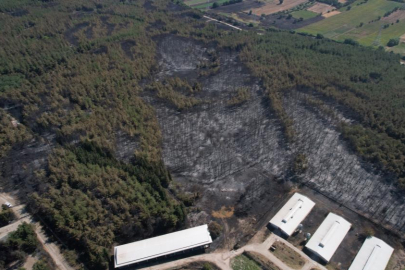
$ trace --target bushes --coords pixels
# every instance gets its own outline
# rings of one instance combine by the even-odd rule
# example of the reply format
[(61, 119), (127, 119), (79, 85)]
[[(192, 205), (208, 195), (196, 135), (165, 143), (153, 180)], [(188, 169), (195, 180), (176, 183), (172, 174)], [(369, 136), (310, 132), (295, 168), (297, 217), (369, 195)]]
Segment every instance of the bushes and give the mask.
[(215, 221), (211, 221), (208, 227), (211, 236), (214, 240), (219, 237), (222, 233), (223, 229), (221, 225)]
[(17, 261), (23, 262), (28, 254), (31, 254), (37, 250), (38, 242), (34, 229), (33, 225), (32, 225), (25, 222), (18, 226), (16, 231), (9, 233), (7, 240), (4, 242), (0, 242), (0, 268), (4, 268), (11, 263)]
[(393, 47), (398, 45), (399, 43), (399, 39), (390, 39), (387, 44), (388, 47)]
[(12, 221), (15, 219), (15, 215), (13, 211), (5, 205), (2, 205), (2, 211), (0, 213), (0, 227), (6, 226), (7, 225)]

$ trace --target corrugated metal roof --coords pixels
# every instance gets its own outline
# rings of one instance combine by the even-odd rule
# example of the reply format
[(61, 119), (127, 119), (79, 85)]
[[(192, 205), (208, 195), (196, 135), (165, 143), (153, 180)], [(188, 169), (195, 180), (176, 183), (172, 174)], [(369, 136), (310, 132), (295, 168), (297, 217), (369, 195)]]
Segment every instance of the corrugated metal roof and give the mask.
[(357, 254), (349, 269), (350, 270), (384, 270), (386, 267), (394, 250), (394, 249), (383, 241), (375, 237), (371, 237), (366, 239), (361, 248)]
[(328, 215), (311, 238), (306, 245), (306, 247), (316, 253), (325, 260), (329, 261), (343, 240), (347, 233), (350, 229), (351, 225), (348, 221), (337, 215), (330, 212)]
[(312, 209), (314, 207), (315, 203), (306, 197), (296, 192), (289, 200), (270, 221), (270, 223), (279, 228), (283, 231), (290, 236), (302, 221), (309, 213)]
[(114, 263), (116, 268), (140, 262), (151, 259), (189, 249), (210, 244), (212, 241), (207, 225), (204, 225), (196, 227), (172, 233), (131, 243), (115, 247), (114, 252), (115, 258)]

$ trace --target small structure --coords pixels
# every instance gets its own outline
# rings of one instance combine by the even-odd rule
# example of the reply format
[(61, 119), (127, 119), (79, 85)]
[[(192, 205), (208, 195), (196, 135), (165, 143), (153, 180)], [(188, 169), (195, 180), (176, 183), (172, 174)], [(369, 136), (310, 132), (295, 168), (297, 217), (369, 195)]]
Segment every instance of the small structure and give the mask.
[(180, 231), (160, 236), (139, 241), (115, 247), (114, 250), (114, 264), (115, 268), (118, 268), (150, 260), (156, 258), (199, 248), (208, 248), (212, 241), (207, 225), (200, 226)]
[(337, 215), (330, 212), (328, 215), (308, 242), (305, 247), (317, 255), (322, 259), (327, 262), (329, 261), (339, 246), (350, 229), (351, 225), (348, 221)]
[(357, 254), (349, 269), (350, 270), (383, 270), (385, 269), (394, 250), (394, 249), (383, 241), (375, 237), (371, 237), (366, 239), (360, 250)]
[(309, 213), (312, 209), (314, 207), (315, 203), (306, 197), (296, 192), (289, 200), (269, 222), (271, 226), (278, 228), (284, 233), (288, 236), (290, 236), (305, 218)]

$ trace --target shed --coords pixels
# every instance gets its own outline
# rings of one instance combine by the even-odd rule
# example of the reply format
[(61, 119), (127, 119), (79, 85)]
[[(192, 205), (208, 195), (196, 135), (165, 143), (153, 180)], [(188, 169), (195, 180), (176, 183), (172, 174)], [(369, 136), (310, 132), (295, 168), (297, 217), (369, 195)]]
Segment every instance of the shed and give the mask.
[(331, 258), (339, 246), (350, 229), (351, 224), (343, 218), (333, 213), (329, 213), (325, 220), (322, 223), (308, 242), (305, 247), (311, 251), (316, 254), (325, 261), (328, 262)]
[(349, 269), (350, 270), (384, 270), (386, 267), (394, 250), (394, 249), (383, 241), (375, 237), (368, 237), (365, 241), (356, 256)]
[(114, 266), (117, 268), (146, 261), (152, 259), (188, 250), (199, 248), (207, 248), (212, 242), (212, 240), (207, 225), (200, 226), (180, 231), (164, 235), (143, 240), (123, 245), (117, 246), (114, 249)]
[(305, 196), (298, 193), (295, 193), (287, 202), (270, 221), (269, 223), (273, 226), (279, 229), (289, 236), (293, 233), (298, 226), (305, 218), (309, 214), (313, 207), (316, 204)]

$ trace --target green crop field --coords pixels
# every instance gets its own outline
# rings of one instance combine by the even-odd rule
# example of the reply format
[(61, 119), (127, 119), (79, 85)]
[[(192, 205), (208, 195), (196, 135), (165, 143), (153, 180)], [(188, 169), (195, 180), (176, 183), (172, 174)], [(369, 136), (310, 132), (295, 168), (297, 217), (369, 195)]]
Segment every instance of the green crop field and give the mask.
[[(203, 4), (207, 4), (208, 1), (206, 0), (186, 0), (184, 3), (187, 5), (191, 6), (196, 5)], [(212, 3), (211, 4), (212, 6)]]
[(314, 12), (306, 10), (301, 10), (293, 12), (291, 14), (294, 18), (298, 19), (303, 18), (304, 20), (312, 18), (318, 16), (318, 14)]
[(233, 270), (261, 270), (261, 267), (254, 261), (249, 258), (243, 254), (240, 255), (232, 259), (231, 264)]
[[(398, 37), (405, 33), (405, 19), (392, 25), (385, 29), (381, 27), (388, 23), (383, 20), (378, 20), (379, 17), (383, 17), (386, 12), (391, 11), (397, 7), (405, 7), (405, 4), (392, 1), (382, 0), (370, 0), (366, 3), (362, 0), (352, 3), (350, 11), (345, 7), (339, 10), (343, 13), (328, 18), (300, 29), (300, 31), (316, 35), (318, 33), (322, 34), (326, 37), (340, 41), (350, 38), (358, 41), (360, 44), (368, 46), (385, 46), (389, 39)], [(363, 2), (364, 3), (359, 5), (357, 4)]]
[[(216, 1), (214, 1), (207, 3), (207, 1), (204, 1), (205, 3), (198, 5), (191, 6), (194, 8), (199, 9), (206, 9), (207, 7), (211, 7), (213, 4), (215, 2), (219, 5), (221, 5), (225, 2), (229, 0), (218, 0)], [(195, 1), (197, 0), (193, 0)]]

